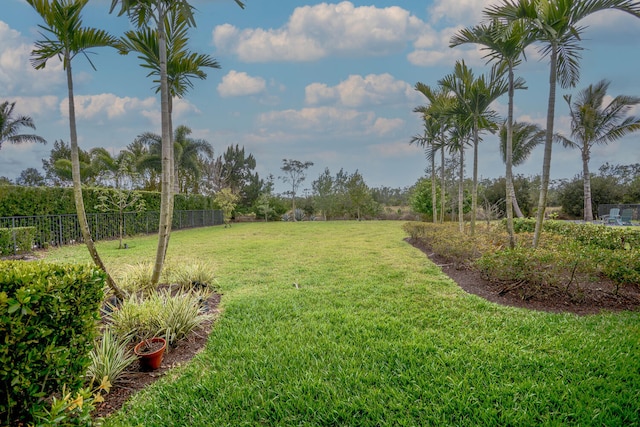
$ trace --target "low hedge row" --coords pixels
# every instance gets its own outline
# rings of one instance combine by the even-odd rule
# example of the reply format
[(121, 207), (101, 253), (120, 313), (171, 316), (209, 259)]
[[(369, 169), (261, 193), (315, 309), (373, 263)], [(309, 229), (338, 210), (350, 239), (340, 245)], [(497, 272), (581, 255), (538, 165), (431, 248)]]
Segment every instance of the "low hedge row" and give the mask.
[[(458, 232), (457, 223), (438, 224), (415, 222), (405, 224), (404, 229), (412, 238), (420, 241), (432, 251), (453, 263), (478, 269), (491, 280), (510, 282), (524, 281), (531, 287), (547, 286), (566, 287), (589, 281), (596, 281), (603, 277), (611, 279), (615, 286), (614, 293), (624, 284), (640, 284), (640, 247), (633, 242), (635, 230), (613, 229), (609, 227), (555, 222), (545, 232), (538, 249), (531, 248), (532, 232), (526, 227), (519, 227), (519, 244), (514, 250), (508, 249), (508, 237), (504, 227), (478, 228), (474, 237)], [(624, 239), (631, 243), (624, 244)]]
[(83, 384), (84, 376), (90, 360), (88, 356), (97, 333), (96, 324), (105, 281), (104, 272), (92, 266), (58, 265), (37, 262), (0, 261), (0, 365), (0, 425), (26, 425), (32, 421), (32, 415), (45, 407), (48, 398), (62, 390), (64, 385), (69, 390), (79, 390)]
[(0, 255), (11, 255), (17, 253), (31, 252), (33, 246), (36, 232), (36, 227), (17, 227), (12, 229), (4, 228), (0, 228)]

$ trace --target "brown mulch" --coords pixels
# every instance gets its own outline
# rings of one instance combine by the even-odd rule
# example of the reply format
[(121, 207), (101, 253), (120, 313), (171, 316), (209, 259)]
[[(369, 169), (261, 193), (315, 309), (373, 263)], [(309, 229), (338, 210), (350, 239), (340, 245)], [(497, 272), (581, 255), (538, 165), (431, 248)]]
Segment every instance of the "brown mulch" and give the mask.
[[(612, 292), (613, 284), (605, 282), (595, 283), (580, 287), (580, 298), (576, 298), (576, 293), (553, 290), (541, 291), (530, 297), (524, 297), (519, 287), (507, 284), (490, 282), (474, 269), (457, 266), (432, 253), (417, 241), (404, 239), (409, 243), (420, 249), (453, 280), (465, 291), (499, 304), (549, 312), (568, 312), (580, 315), (594, 314), (604, 311), (640, 311), (640, 287), (636, 284), (621, 287), (617, 295)], [(104, 417), (119, 409), (130, 396), (167, 374), (170, 369), (185, 364), (204, 348), (212, 328), (212, 322), (208, 322), (198, 331), (193, 333), (185, 340), (165, 354), (161, 367), (154, 372), (142, 372), (136, 362), (129, 368), (121, 381), (112, 388), (109, 394), (105, 395), (105, 402), (98, 405), (94, 414), (100, 417)], [(213, 294), (208, 303), (209, 310), (216, 311), (221, 298), (221, 294)]]

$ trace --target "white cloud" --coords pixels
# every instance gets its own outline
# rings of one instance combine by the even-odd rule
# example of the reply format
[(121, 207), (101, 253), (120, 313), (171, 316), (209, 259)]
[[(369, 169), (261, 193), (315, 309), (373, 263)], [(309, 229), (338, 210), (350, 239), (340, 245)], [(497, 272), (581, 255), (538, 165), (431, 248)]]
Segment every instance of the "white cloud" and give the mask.
[(228, 97), (254, 95), (264, 92), (266, 88), (266, 83), (264, 79), (259, 77), (252, 77), (247, 74), (248, 73), (232, 70), (224, 76), (217, 88), (219, 94), (223, 97)]
[(371, 6), (355, 7), (349, 0), (334, 4), (322, 3), (315, 5), (296, 8), (285, 25), (277, 29), (247, 29), (241, 30), (229, 24), (218, 26), (213, 30), (213, 42), (219, 50), (235, 53), (241, 60), (248, 62), (291, 61), (313, 61), (333, 54), (343, 56), (375, 56), (403, 50), (408, 42), (415, 40), (425, 24), (406, 10), (397, 6), (382, 8)]
[(285, 128), (323, 133), (340, 132), (344, 131), (349, 133), (360, 132), (364, 129), (373, 126), (375, 119), (374, 113), (368, 112), (361, 112), (351, 109), (345, 109), (330, 107), (319, 107), (317, 108), (304, 108), (300, 110), (295, 110), (291, 109), (264, 113), (258, 116), (258, 123), (262, 126), (268, 127)]
[(401, 119), (397, 119), (377, 118), (374, 124), (373, 129), (374, 133), (380, 135), (384, 135), (389, 134), (396, 130), (401, 128), (405, 125), (405, 121)]
[(33, 117), (41, 116), (50, 116), (51, 111), (56, 111), (59, 101), (56, 96), (48, 95), (49, 96), (33, 97), (26, 97), (20, 96), (11, 98), (10, 102), (16, 102), (15, 111), (21, 114)]
[[(76, 118), (80, 120), (85, 119), (97, 119), (101, 120), (127, 117), (140, 111), (144, 115), (149, 112), (153, 111), (159, 116), (159, 110), (156, 105), (156, 99), (153, 97), (143, 99), (127, 97), (119, 97), (113, 94), (106, 93), (95, 95), (82, 95), (74, 96)], [(60, 112), (66, 118), (68, 118), (68, 100), (66, 97), (60, 104)]]
[(370, 149), (373, 153), (384, 158), (396, 157), (417, 156), (422, 156), (423, 150), (417, 146), (407, 143), (407, 141), (393, 141), (395, 142), (376, 144), (371, 146)]
[(435, 0), (433, 4), (429, 9), (432, 23), (442, 21), (467, 26), (474, 25), (483, 19), (482, 12), (487, 6), (499, 3), (501, 0), (458, 0), (454, 1), (448, 0)]
[(401, 80), (396, 80), (391, 74), (385, 73), (376, 75), (370, 74), (364, 77), (357, 75), (352, 75), (334, 87), (330, 87), (325, 84), (314, 83), (305, 87), (305, 102), (310, 105), (316, 105), (337, 102), (343, 106), (352, 107), (379, 105), (385, 105), (414, 102), (419, 99), (416, 92), (410, 84)]
[(38, 94), (45, 92), (50, 92), (57, 86), (64, 83), (64, 75), (61, 62), (51, 59), (43, 70), (35, 70), (30, 63), (30, 54), (34, 46), (27, 42), (18, 31), (12, 29), (5, 22), (0, 21), (0, 56), (0, 85), (5, 93)]

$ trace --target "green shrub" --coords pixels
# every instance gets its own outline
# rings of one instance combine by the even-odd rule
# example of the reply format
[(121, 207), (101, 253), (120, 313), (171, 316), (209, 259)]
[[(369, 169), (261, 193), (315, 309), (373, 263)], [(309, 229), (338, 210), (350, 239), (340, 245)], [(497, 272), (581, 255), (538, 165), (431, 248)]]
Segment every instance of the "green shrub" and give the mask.
[(15, 253), (20, 253), (31, 252), (33, 245), (36, 231), (35, 227), (16, 227), (12, 229), (4, 228), (0, 228), (0, 255), (11, 255)]
[(11, 424), (18, 421), (29, 422), (32, 414), (43, 408), (47, 399), (67, 385), (72, 392), (78, 391), (83, 384), (85, 370), (89, 363), (89, 354), (94, 342), (99, 305), (102, 299), (105, 276), (101, 270), (90, 266), (45, 264), (38, 262), (0, 262), (0, 366), (0, 423)]

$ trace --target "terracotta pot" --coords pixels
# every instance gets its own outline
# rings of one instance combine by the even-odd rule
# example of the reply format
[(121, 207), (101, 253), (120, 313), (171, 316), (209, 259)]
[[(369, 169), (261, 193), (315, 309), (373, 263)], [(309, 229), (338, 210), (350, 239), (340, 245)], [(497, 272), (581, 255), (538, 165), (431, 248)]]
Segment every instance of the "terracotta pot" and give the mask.
[[(161, 364), (164, 352), (166, 348), (166, 339), (159, 337), (155, 337), (150, 339), (142, 341), (135, 346), (134, 353), (138, 356), (141, 369), (145, 371), (154, 370), (159, 368)], [(148, 351), (148, 347), (152, 347), (152, 351)]]

